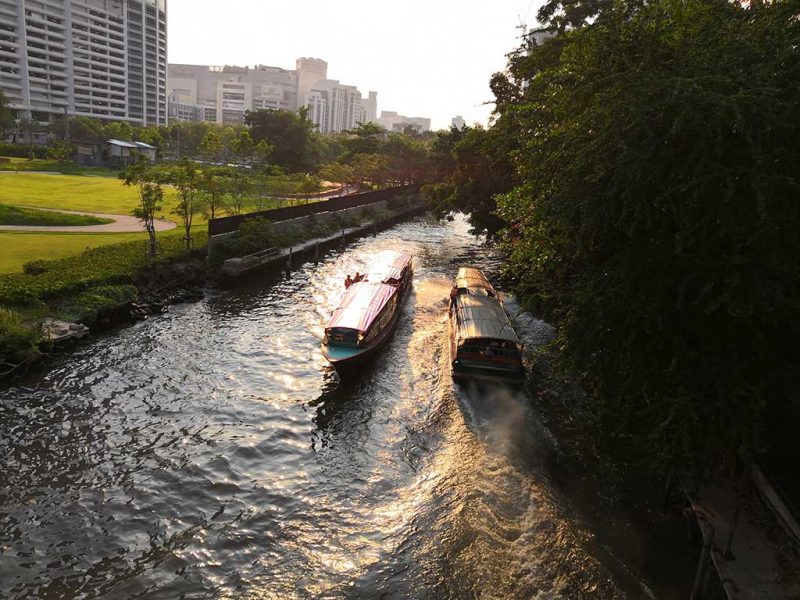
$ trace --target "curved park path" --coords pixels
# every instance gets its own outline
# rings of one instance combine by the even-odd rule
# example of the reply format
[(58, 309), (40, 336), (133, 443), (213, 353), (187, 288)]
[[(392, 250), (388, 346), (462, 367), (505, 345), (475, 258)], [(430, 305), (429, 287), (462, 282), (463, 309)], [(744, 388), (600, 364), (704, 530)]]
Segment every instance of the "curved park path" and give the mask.
[[(31, 206), (25, 208), (32, 208), (39, 210), (72, 214), (93, 216), (101, 218), (113, 219), (113, 223), (79, 226), (48, 226), (0, 225), (0, 231), (58, 232), (91, 233), (111, 233), (144, 232), (144, 225), (135, 217), (127, 215), (111, 214), (81, 211), (75, 211), (59, 209), (49, 209)], [(154, 223), (156, 231), (164, 231), (172, 229), (177, 226), (175, 222), (164, 220), (156, 219)]]

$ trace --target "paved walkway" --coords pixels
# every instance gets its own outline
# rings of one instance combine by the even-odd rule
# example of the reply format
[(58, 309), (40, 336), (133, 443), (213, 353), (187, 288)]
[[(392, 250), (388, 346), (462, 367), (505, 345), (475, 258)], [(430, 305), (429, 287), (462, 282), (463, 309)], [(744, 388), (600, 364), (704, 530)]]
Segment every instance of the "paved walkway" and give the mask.
[[(113, 219), (114, 222), (105, 224), (81, 226), (34, 226), (12, 225), (0, 225), (0, 231), (43, 232), (101, 233), (115, 233), (138, 232), (144, 231), (144, 225), (135, 217), (127, 215), (110, 214), (80, 211), (74, 211), (58, 209), (49, 209), (31, 206), (25, 208), (32, 208), (45, 211), (94, 216), (101, 218)], [(156, 231), (165, 231), (177, 227), (175, 222), (157, 219), (154, 224)]]

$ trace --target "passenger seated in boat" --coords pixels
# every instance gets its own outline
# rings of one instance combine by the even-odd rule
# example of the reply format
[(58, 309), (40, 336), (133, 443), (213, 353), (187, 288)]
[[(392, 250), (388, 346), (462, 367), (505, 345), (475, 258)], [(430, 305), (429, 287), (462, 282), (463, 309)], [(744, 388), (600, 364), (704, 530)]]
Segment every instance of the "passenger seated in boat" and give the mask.
[(362, 275), (358, 272), (357, 271), (352, 281), (354, 283), (362, 281), (364, 277), (364, 275)]
[(349, 274), (347, 274), (344, 284), (346, 289), (350, 287), (354, 282), (351, 278)]

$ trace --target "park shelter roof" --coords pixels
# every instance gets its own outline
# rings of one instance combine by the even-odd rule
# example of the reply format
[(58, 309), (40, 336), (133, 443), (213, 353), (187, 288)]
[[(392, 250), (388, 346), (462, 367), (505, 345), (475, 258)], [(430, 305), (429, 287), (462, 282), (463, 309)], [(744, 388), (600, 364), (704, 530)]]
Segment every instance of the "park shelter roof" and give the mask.
[(155, 147), (146, 143), (142, 142), (131, 142), (122, 140), (111, 139), (107, 140), (107, 144), (123, 147), (138, 149), (155, 149)]

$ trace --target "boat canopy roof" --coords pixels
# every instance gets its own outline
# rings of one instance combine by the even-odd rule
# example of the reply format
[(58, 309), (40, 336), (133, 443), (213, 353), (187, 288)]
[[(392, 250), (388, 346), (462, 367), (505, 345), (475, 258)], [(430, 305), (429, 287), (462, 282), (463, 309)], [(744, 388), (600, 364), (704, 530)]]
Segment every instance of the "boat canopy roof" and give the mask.
[(410, 263), (412, 259), (411, 255), (402, 252), (391, 250), (386, 250), (378, 252), (370, 265), (364, 280), (373, 282), (388, 283), (396, 283), (400, 281), (402, 272)]
[(510, 341), (516, 344), (520, 343), (518, 338), (501, 304), (495, 299), (487, 296), (473, 295), (463, 295), (458, 298), (454, 308), (457, 312), (457, 332), (459, 340), (472, 339), (488, 339)]
[(455, 287), (460, 288), (468, 288), (474, 290), (484, 290), (494, 292), (494, 288), (485, 276), (479, 269), (472, 267), (460, 267), (456, 279)]
[(338, 328), (352, 329), (361, 332), (366, 332), (393, 294), (397, 292), (397, 287), (377, 282), (362, 281), (353, 284), (348, 288), (339, 305), (334, 311), (325, 329)]

